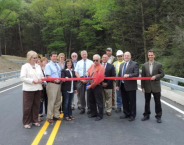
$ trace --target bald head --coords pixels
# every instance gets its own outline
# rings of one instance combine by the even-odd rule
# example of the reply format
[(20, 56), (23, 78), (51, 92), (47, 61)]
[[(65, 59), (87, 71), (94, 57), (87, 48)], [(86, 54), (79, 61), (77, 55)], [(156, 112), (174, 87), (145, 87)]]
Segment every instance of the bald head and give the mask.
[(131, 58), (131, 53), (127, 51), (127, 52), (124, 53), (124, 61), (128, 62)]

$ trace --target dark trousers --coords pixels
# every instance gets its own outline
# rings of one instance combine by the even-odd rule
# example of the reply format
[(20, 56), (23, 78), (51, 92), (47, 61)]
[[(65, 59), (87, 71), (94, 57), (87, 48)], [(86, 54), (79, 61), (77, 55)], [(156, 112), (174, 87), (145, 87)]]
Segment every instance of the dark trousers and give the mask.
[(86, 86), (86, 84), (85, 84), (80, 81), (79, 80), (77, 85), (78, 91), (78, 93), (81, 105), (81, 109), (85, 110), (86, 106), (86, 101), (87, 103), (88, 110), (89, 108), (90, 110), (89, 100), (89, 96), (87, 95), (87, 102), (85, 96)]
[(130, 116), (134, 118), (136, 117), (136, 90), (128, 91), (126, 91), (124, 87), (124, 83), (121, 83), (121, 92), (123, 103), (123, 111), (126, 116)]
[(150, 92), (152, 93), (145, 93), (145, 111), (143, 115), (145, 116), (149, 116), (151, 114), (150, 107), (151, 94), (153, 94), (155, 103), (155, 110), (156, 116), (154, 117), (159, 118), (161, 118), (162, 114), (161, 101), (160, 102), (161, 93), (160, 92), (156, 93)]
[[(47, 114), (47, 104), (48, 104), (48, 98), (47, 98), (46, 88), (43, 88), (42, 94), (43, 96), (42, 96), (43, 98), (41, 99), (41, 102), (40, 102), (40, 110), (39, 110), (39, 114), (42, 114), (43, 113), (43, 106), (45, 107), (45, 114)], [(44, 104), (44, 105), (43, 105)]]
[(63, 97), (63, 105), (64, 117), (68, 117), (72, 116), (72, 111), (71, 107), (74, 94), (75, 93), (68, 93), (67, 91), (63, 91), (62, 93)]
[[(90, 108), (91, 114), (92, 116), (96, 115), (100, 117), (101, 118), (103, 118), (103, 100), (102, 91), (102, 87), (101, 85), (97, 85), (94, 89), (89, 89), (87, 93), (89, 94), (89, 98)], [(97, 110), (97, 106), (98, 108), (98, 113)]]
[(23, 125), (26, 125), (32, 123), (37, 123), (38, 121), (38, 117), (40, 105), (41, 91), (23, 91)]

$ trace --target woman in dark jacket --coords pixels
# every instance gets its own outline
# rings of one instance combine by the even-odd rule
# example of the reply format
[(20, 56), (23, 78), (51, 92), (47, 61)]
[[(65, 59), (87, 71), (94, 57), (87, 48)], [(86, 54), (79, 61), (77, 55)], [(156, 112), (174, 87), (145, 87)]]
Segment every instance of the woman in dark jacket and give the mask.
[[(75, 92), (76, 93), (77, 93), (76, 82), (77, 81), (63, 81), (62, 84), (61, 91), (62, 89), (63, 102), (64, 100), (63, 105), (64, 117), (66, 121), (74, 120), (75, 119), (72, 115), (72, 108), (71, 110), (72, 100)], [(73, 64), (71, 59), (67, 59), (65, 63), (65, 69), (62, 70), (61, 75), (62, 78), (67, 78), (65, 79), (72, 78), (76, 78), (76, 76), (74, 70), (72, 70)]]

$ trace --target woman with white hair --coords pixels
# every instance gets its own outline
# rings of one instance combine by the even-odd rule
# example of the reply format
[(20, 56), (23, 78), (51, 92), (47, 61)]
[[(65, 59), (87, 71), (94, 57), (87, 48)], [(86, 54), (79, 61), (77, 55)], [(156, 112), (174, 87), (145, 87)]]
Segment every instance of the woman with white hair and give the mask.
[(40, 126), (40, 124), (38, 122), (38, 117), (40, 105), (41, 92), (43, 88), (42, 87), (42, 83), (41, 78), (43, 78), (43, 74), (40, 66), (37, 64), (36, 63), (38, 55), (37, 53), (33, 51), (29, 51), (27, 54), (27, 63), (22, 66), (21, 71), (20, 77), (23, 83), (23, 122), (24, 128), (29, 129), (31, 128), (31, 124), (36, 126)]

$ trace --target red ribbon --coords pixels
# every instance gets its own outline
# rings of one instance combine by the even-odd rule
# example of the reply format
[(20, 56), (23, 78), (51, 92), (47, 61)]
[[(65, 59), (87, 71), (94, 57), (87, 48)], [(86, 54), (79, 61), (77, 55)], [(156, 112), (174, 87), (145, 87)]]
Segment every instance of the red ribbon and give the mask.
[[(63, 78), (45, 78), (40, 80), (45, 81), (52, 81), (56, 80), (65, 81), (70, 81), (74, 80), (72, 81), (79, 80), (84, 80), (97, 79), (93, 77), (89, 77), (87, 78), (67, 78), (69, 79)], [(109, 80), (151, 80), (151, 77), (134, 77), (130, 78), (118, 77), (104, 77), (104, 79)]]

